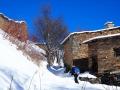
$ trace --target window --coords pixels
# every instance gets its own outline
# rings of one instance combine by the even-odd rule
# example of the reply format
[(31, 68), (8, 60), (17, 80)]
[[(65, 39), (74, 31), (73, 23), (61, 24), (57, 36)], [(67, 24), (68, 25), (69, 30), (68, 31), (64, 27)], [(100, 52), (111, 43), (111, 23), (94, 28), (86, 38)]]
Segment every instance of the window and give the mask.
[(114, 48), (114, 56), (118, 57), (119, 55), (120, 57), (120, 47), (118, 48)]

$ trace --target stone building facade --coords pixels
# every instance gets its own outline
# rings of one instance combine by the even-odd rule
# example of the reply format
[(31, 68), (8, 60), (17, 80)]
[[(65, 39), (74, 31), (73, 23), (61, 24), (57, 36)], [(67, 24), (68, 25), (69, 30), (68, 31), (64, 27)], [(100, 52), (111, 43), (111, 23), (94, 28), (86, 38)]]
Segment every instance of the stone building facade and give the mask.
[(88, 44), (88, 49), (89, 47), (88, 53), (89, 63), (89, 67), (90, 71), (92, 71), (94, 73), (103, 73), (103, 72), (108, 70), (111, 71), (119, 71), (120, 69), (120, 33), (118, 34), (109, 35), (98, 37), (96, 37), (86, 41), (83, 42), (87, 44)]
[(23, 21), (15, 21), (11, 19), (10, 19), (4, 15), (2, 14), (0, 14), (0, 29), (1, 29), (10, 34), (14, 37), (19, 39), (21, 41), (26, 41), (28, 39), (27, 26), (25, 22)]
[(64, 63), (71, 66), (74, 64), (78, 66), (78, 68), (79, 66), (82, 72), (87, 71), (90, 69), (89, 66), (89, 49), (88, 44), (82, 42), (84, 42), (84, 41), (94, 37), (102, 36), (106, 35), (110, 35), (120, 33), (120, 27), (114, 27), (114, 25), (113, 24), (108, 22), (106, 25), (106, 28), (104, 29), (93, 31), (92, 31), (76, 32), (72, 33), (65, 38), (61, 44), (63, 45), (64, 51)]

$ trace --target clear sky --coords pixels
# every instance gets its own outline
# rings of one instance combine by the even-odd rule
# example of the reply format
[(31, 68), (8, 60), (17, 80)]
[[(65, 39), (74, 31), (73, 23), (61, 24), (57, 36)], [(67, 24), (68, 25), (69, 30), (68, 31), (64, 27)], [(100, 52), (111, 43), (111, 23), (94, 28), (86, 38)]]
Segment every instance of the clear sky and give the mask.
[(34, 31), (34, 27), (33, 22), (38, 14), (42, 6), (46, 4), (50, 4), (52, 8), (53, 16), (57, 17), (58, 16), (62, 16), (66, 25), (67, 25), (70, 32), (78, 31), (79, 28), (83, 30), (93, 30), (97, 29), (104, 28), (104, 23), (108, 21), (112, 21), (114, 22), (116, 26), (120, 26), (120, 0), (0, 0), (0, 12), (5, 14), (7, 16), (13, 19), (18, 20), (24, 20), (27, 22), (29, 31), (31, 35)]

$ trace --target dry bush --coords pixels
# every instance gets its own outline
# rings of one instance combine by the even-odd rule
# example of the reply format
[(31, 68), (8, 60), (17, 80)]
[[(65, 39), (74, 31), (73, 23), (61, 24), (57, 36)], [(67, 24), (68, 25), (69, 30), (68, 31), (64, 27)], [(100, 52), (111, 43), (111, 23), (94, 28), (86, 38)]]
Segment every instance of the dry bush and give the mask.
[(6, 33), (3, 35), (5, 39), (9, 40), (11, 43), (16, 45), (17, 47), (16, 46), (17, 49), (22, 51), (24, 56), (25, 56), (30, 60), (34, 62), (38, 65), (40, 64), (40, 61), (45, 59), (44, 53), (43, 55), (40, 51), (33, 47), (34, 43), (29, 41), (23, 42), (22, 42), (19, 40), (11, 36)]
[(24, 53), (28, 55), (28, 58), (32, 59), (32, 61), (33, 61), (37, 64), (39, 64), (41, 60), (44, 60), (45, 58), (45, 56), (40, 52), (31, 46), (35, 44), (30, 43), (26, 43), (24, 47), (25, 49), (24, 48)]

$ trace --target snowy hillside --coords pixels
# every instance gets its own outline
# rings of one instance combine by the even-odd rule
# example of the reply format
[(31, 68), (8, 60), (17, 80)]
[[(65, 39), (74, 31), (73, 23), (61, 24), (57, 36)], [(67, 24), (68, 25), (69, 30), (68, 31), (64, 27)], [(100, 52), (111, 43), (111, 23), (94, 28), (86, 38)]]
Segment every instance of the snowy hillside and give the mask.
[[(12, 88), (12, 90), (25, 90), (23, 89), (27, 90), (25, 89), (29, 87), (28, 86), (27, 84), (29, 84), (31, 77), (36, 70), (38, 70), (38, 67), (31, 62), (27, 60), (28, 59), (24, 56), (23, 56), (22, 52), (17, 50), (15, 45), (14, 45), (10, 42), (9, 41), (4, 39), (2, 35), (4, 34), (2, 33), (4, 32), (0, 31), (0, 90), (8, 90), (11, 86)], [(10, 86), (10, 84), (12, 80), (12, 84)]]
[[(39, 67), (26, 58), (21, 51), (16, 49), (16, 45), (14, 45), (10, 42), (8, 40), (4, 39), (2, 35), (3, 35), (4, 31), (3, 33), (0, 29), (0, 90), (111, 90), (116, 90), (116, 88), (115, 86), (114, 89), (113, 89), (112, 85), (111, 87), (109, 87), (105, 85), (95, 84), (91, 84), (87, 82), (79, 81), (80, 82), (79, 84), (75, 84), (73, 78), (74, 77), (71, 77), (67, 74), (63, 74), (64, 68), (56, 69), (52, 68), (54, 67), (48, 68), (47, 69), (47, 65), (46, 61), (41, 62), (40, 67)], [(117, 89), (118, 90), (120, 90), (120, 88)], [(81, 75), (84, 76), (84, 74)]]

